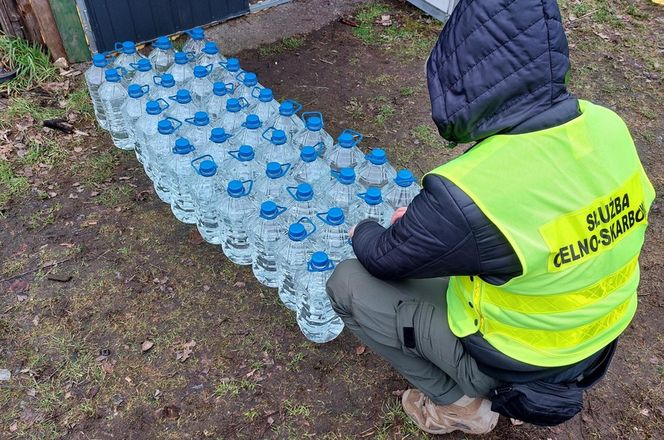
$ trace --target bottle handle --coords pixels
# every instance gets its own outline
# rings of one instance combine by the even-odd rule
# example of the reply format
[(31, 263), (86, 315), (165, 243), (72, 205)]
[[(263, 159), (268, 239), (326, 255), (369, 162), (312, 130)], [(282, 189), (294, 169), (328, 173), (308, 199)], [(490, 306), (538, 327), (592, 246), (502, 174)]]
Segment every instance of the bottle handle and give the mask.
[(208, 75), (212, 72), (214, 67), (212, 63), (209, 64), (203, 67), (207, 68), (206, 69), (208, 73)]
[(129, 63), (129, 66), (136, 71), (137, 71), (139, 66), (138, 63)]
[(355, 146), (360, 142), (362, 141), (363, 137), (361, 133), (351, 129), (346, 129), (342, 131), (342, 135), (344, 133), (348, 133), (352, 135), (354, 139), (353, 147), (354, 146)]
[(292, 99), (287, 99), (283, 101), (292, 103), (295, 109), (293, 114), (297, 114), (302, 108), (302, 105), (296, 101)]
[(262, 134), (263, 139), (267, 140), (267, 141), (271, 142), (271, 137), (267, 137), (266, 134), (271, 131), (275, 131), (276, 129), (276, 128), (272, 126), (273, 127), (268, 127)]
[(125, 67), (121, 66), (117, 66), (116, 69), (121, 77), (123, 77), (127, 75), (128, 74), (128, 70)]
[(184, 30), (184, 34), (185, 32), (189, 37), (193, 37), (192, 33), (193, 29), (194, 28), (190, 29)]
[(259, 98), (260, 92), (263, 89), (257, 86), (253, 88), (251, 92), (251, 96), (257, 99)]
[[(305, 124), (305, 126), (309, 117), (318, 117), (322, 120), (320, 121), (323, 122), (323, 117), (321, 112), (320, 112), (314, 111), (316, 112), (303, 112), (300, 117)], [(323, 128), (324, 126), (324, 122), (322, 126)]]
[(239, 155), (239, 150), (232, 150), (227, 152), (229, 155), (237, 160), (240, 160)]
[(123, 46), (121, 42), (116, 42), (115, 41), (114, 46), (115, 51), (117, 51), (121, 50)]
[(233, 94), (235, 90), (235, 86), (234, 84), (229, 82), (230, 83), (225, 83), (225, 88), (228, 94)]
[(321, 156), (322, 151), (324, 147), (324, 143), (322, 141), (312, 146), (317, 155), (317, 158)]
[[(253, 180), (249, 179), (250, 180), (246, 180), (242, 181), (243, 189), (243, 196), (246, 196), (250, 194), (252, 190), (253, 186)], [(244, 185), (248, 183), (248, 188)]]
[(311, 226), (311, 230), (307, 231), (305, 226), (306, 237), (308, 237), (313, 234), (317, 230), (317, 226), (315, 224), (310, 218), (305, 216), (306, 217), (299, 218), (298, 223), (304, 224), (302, 225), (308, 224)]
[(187, 51), (189, 52), (185, 52), (185, 54), (189, 63), (191, 61), (195, 58), (195, 53), (192, 51)]
[(142, 90), (143, 94), (147, 94), (149, 92), (150, 88), (151, 87), (147, 84), (141, 86), (141, 92)]
[(236, 77), (235, 78), (242, 83), (244, 82), (244, 79), (241, 79), (240, 76), (242, 75), (246, 75), (247, 72), (243, 70), (234, 76)]
[(174, 121), (176, 125), (174, 126), (175, 130), (177, 130), (181, 127), (183, 123), (179, 120), (175, 118), (169, 116), (169, 117), (164, 118), (167, 120)]
[(280, 165), (282, 171), (281, 174), (281, 178), (282, 177), (287, 174), (291, 167), (291, 163), (284, 163)]
[(338, 181), (339, 181), (340, 177), (341, 176), (339, 171), (335, 170), (330, 170), (330, 173), (333, 178)]
[[(163, 111), (169, 108), (170, 106), (168, 102), (162, 98), (159, 98), (156, 100), (159, 104), (160, 102), (160, 107), (162, 111)], [(164, 105), (162, 108), (161, 103), (165, 104)]]
[(356, 193), (357, 197), (359, 197), (361, 199), (366, 201), (366, 197), (367, 193), (365, 192), (361, 193)]
[(190, 118), (185, 118), (185, 120), (184, 121), (192, 125), (194, 125), (195, 118), (193, 117), (188, 117)]
[(209, 154), (208, 154), (196, 158), (192, 160), (191, 161), (191, 165), (199, 176), (200, 175), (200, 169), (195, 166), (196, 163), (200, 162), (205, 159), (208, 158), (213, 162), (214, 162), (214, 158)]
[(245, 109), (246, 108), (250, 105), (248, 101), (243, 97), (239, 97), (238, 100), (240, 104), (241, 109)]
[(278, 216), (282, 214), (287, 211), (288, 208), (283, 206), (277, 206), (277, 216)]
[(296, 192), (297, 188), (296, 186), (289, 186), (285, 188), (287, 189), (286, 190), (292, 198), (296, 201), (300, 201), (298, 197)]
[(328, 213), (329, 212), (318, 212), (320, 213), (316, 213), (316, 217), (322, 221), (324, 223), (328, 225), (332, 225), (331, 224), (327, 219), (326, 217)]

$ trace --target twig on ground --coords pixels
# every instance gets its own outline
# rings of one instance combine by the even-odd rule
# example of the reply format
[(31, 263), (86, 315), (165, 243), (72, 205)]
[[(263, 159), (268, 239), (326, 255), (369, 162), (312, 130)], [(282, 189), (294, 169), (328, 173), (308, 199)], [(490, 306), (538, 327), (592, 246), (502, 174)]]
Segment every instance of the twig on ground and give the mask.
[(17, 278), (20, 278), (24, 276), (38, 271), (47, 268), (61, 264), (66, 262), (74, 258), (76, 256), (70, 256), (70, 257), (54, 262), (34, 268), (12, 276), (0, 280), (0, 283), (10, 281)]

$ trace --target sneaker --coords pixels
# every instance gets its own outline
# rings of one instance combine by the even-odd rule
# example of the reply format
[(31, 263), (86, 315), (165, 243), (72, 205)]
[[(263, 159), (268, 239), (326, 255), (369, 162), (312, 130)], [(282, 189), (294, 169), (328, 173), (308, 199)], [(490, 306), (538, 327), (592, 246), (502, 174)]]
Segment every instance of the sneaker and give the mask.
[(499, 417), (498, 413), (491, 411), (491, 401), (481, 398), (472, 398), (464, 396), (452, 404), (446, 405), (436, 405), (425, 395), (417, 389), (409, 389), (402, 395), (402, 403), (404, 410), (419, 428), (426, 432), (433, 434), (446, 434), (458, 430), (470, 434), (486, 434), (494, 429)]

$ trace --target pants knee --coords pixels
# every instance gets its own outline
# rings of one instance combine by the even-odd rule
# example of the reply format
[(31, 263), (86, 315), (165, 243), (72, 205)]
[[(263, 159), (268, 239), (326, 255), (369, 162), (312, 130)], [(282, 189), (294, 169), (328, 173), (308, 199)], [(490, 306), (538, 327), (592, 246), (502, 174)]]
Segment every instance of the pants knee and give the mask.
[(351, 311), (351, 306), (353, 294), (353, 290), (349, 281), (351, 274), (360, 268), (364, 270), (359, 261), (355, 259), (345, 260), (338, 264), (333, 273), (328, 280), (326, 286), (327, 293), (330, 298), (333, 309), (340, 315), (350, 315)]

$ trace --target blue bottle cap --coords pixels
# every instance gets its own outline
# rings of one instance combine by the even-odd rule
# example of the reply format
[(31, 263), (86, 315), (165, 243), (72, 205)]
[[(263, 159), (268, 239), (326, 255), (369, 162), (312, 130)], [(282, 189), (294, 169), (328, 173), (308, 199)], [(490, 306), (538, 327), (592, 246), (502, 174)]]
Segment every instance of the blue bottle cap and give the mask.
[(271, 142), (276, 145), (282, 145), (286, 143), (287, 139), (285, 132), (282, 130), (273, 130), (271, 138)]
[(226, 110), (233, 113), (238, 112), (241, 110), (241, 106), (239, 100), (235, 98), (228, 98), (226, 106)]
[(279, 212), (277, 205), (272, 201), (266, 201), (261, 203), (260, 210), (260, 217), (267, 219), (273, 219), (278, 216)]
[(204, 39), (205, 37), (204, 29), (201, 27), (196, 27), (190, 30), (190, 37), (194, 40), (195, 40), (199, 41)]
[(168, 73), (165, 73), (161, 75), (161, 79), (160, 86), (166, 88), (171, 88), (175, 86), (175, 81), (173, 75)]
[(365, 198), (364, 198), (367, 204), (372, 205), (377, 205), (381, 203), (382, 203), (382, 197), (381, 192), (379, 188), (371, 187), (366, 190)]
[(273, 100), (274, 98), (272, 89), (268, 88), (262, 88), (259, 93), (259, 95), (258, 99), (262, 102), (269, 102)]
[(192, 100), (190, 92), (186, 89), (178, 89), (176, 93), (176, 97), (175, 101), (180, 104), (186, 104), (191, 102)]
[(122, 43), (122, 52), (125, 54), (132, 54), (136, 52), (135, 42), (131, 41), (126, 41)]
[(375, 165), (382, 165), (386, 163), (387, 161), (387, 155), (386, 153), (383, 149), (377, 148), (371, 151), (369, 155), (366, 156), (366, 159), (371, 163)]
[(317, 131), (321, 130), (323, 126), (322, 119), (316, 116), (315, 117), (311, 117), (307, 119), (306, 128), (311, 131)]
[(238, 156), (237, 156), (240, 161), (250, 161), (254, 159), (255, 155), (254, 148), (248, 145), (241, 145), (238, 151)]
[(307, 183), (301, 183), (297, 186), (296, 193), (296, 199), (299, 201), (308, 201), (312, 199), (314, 195), (313, 189), (311, 185)]
[(121, 78), (117, 70), (118, 69), (107, 69), (105, 72), (105, 80), (108, 82), (118, 82), (122, 79)]
[(146, 72), (151, 70), (152, 68), (151, 64), (149, 60), (145, 58), (140, 58), (136, 64), (136, 70), (140, 71), (141, 72)]
[(199, 169), (199, 171), (202, 176), (209, 177), (215, 175), (217, 171), (217, 165), (214, 161), (207, 159), (201, 162)]
[(339, 172), (338, 180), (343, 184), (348, 185), (353, 184), (355, 181), (356, 177), (355, 172), (353, 168), (342, 168)]
[(295, 107), (292, 102), (288, 101), (284, 101), (286, 102), (281, 103), (279, 107), (279, 111), (280, 115), (285, 116), (292, 116), (295, 112)]
[(135, 99), (141, 98), (144, 94), (144, 92), (142, 86), (137, 84), (130, 84), (128, 87), (128, 96), (132, 98), (137, 98)]
[(158, 37), (153, 44), (153, 48), (154, 47), (158, 49), (167, 50), (172, 48), (171, 40), (167, 37), (165, 36), (161, 36), (163, 37)]
[(146, 103), (146, 112), (151, 115), (157, 115), (161, 113), (162, 109), (158, 101), (151, 100)]
[(180, 65), (187, 64), (189, 61), (188, 55), (186, 53), (182, 52), (176, 52), (175, 55), (175, 63)]
[(319, 271), (323, 271), (329, 269), (329, 257), (325, 252), (319, 251), (318, 252), (314, 252), (310, 260), (310, 264), (312, 268)]
[(228, 90), (227, 91), (226, 86), (227, 85), (222, 82), (215, 82), (213, 85), (213, 93), (218, 96), (223, 96), (227, 94)]
[(97, 53), (93, 55), (92, 60), (94, 66), (103, 68), (103, 67), (107, 66), (108, 62), (104, 54), (98, 53)]
[(307, 234), (306, 230), (303, 224), (299, 223), (294, 223), (289, 226), (288, 233), (289, 238), (294, 241), (301, 241), (306, 238)]
[(315, 148), (311, 146), (306, 146), (301, 149), (300, 154), (300, 158), (305, 162), (311, 162), (315, 161), (318, 156), (318, 154)]
[(226, 69), (230, 72), (238, 72), (240, 69), (240, 64), (239, 59), (235, 58), (228, 58), (227, 61), (226, 65)]
[(261, 126), (261, 122), (258, 116), (258, 115), (253, 114), (249, 114), (246, 118), (245, 124), (246, 128), (251, 129), (257, 129)]
[(338, 142), (341, 147), (346, 148), (350, 148), (354, 146), (354, 140), (353, 135), (347, 132), (343, 132), (338, 138)]
[(245, 86), (249, 87), (253, 87), (257, 85), (257, 76), (255, 73), (251, 72), (246, 72), (244, 78), (243, 82)]
[(396, 177), (394, 181), (398, 186), (403, 187), (408, 187), (412, 185), (416, 180), (414, 176), (410, 170), (406, 169), (403, 169), (398, 172)]
[(191, 145), (189, 140), (185, 138), (178, 138), (175, 143), (174, 153), (177, 154), (182, 155), (187, 154), (193, 151), (194, 147)]
[(345, 219), (344, 213), (343, 213), (342, 209), (338, 208), (339, 207), (336, 207), (329, 209), (326, 220), (332, 225), (340, 225), (344, 223)]
[[(167, 135), (173, 134), (175, 132), (175, 128), (171, 121), (167, 119), (163, 119), (158, 122), (158, 131), (160, 134)], [(184, 140), (188, 143), (188, 142), (185, 138)], [(177, 147), (177, 143), (176, 141), (176, 145)], [(180, 140), (179, 138), (178, 141)]]
[(194, 67), (193, 72), (193, 73), (196, 78), (203, 78), (207, 76), (209, 72), (208, 73), (208, 69), (204, 66), (199, 65)]
[(228, 184), (227, 189), (227, 193), (232, 197), (236, 198), (240, 197), (244, 195), (244, 187), (241, 181), (239, 180), (231, 180)]
[(275, 179), (283, 177), (285, 173), (285, 170), (283, 169), (281, 164), (276, 162), (269, 162), (266, 166), (266, 175), (268, 178)]
[(209, 117), (207, 113), (202, 111), (199, 111), (194, 114), (193, 123), (193, 125), (200, 127), (203, 126), (208, 125), (210, 121), (209, 122)]
[(224, 128), (219, 127), (211, 129), (211, 133), (210, 140), (215, 143), (221, 143), (225, 142), (228, 138), (228, 137), (224, 129)]
[(217, 46), (215, 42), (211, 41), (207, 41), (204, 46), (203, 50), (201, 51), (209, 55), (214, 55), (218, 53), (219, 51)]

